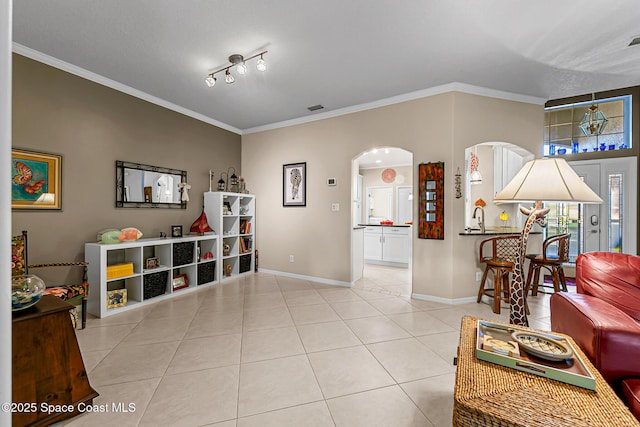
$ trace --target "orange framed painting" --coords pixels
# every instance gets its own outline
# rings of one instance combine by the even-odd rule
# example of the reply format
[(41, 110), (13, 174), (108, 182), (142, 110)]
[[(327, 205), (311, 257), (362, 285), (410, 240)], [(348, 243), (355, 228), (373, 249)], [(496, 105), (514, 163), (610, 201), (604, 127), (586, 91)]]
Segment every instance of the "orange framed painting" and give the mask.
[(11, 179), (12, 209), (57, 210), (61, 210), (61, 169), (62, 155), (35, 152), (19, 149), (13, 149), (11, 161)]
[(419, 192), (420, 196), (419, 203), (419, 224), (418, 237), (422, 239), (433, 239), (444, 240), (444, 162), (435, 162), (433, 163), (421, 163), (419, 166)]

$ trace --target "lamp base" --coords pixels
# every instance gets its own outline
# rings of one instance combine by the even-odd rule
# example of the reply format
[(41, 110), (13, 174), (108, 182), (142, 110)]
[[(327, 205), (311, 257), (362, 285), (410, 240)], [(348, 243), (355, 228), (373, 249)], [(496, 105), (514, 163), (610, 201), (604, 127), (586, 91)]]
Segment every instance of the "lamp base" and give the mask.
[(518, 251), (514, 268), (513, 282), (510, 287), (510, 324), (524, 326), (528, 326), (528, 320), (526, 312), (526, 296), (524, 290), (523, 268), (526, 251), (528, 236), (535, 222), (542, 226), (546, 225), (544, 219), (549, 210), (548, 208), (542, 209), (542, 201), (536, 201), (534, 207), (530, 209), (520, 208), (522, 213), (529, 215), (521, 234), (520, 247)]

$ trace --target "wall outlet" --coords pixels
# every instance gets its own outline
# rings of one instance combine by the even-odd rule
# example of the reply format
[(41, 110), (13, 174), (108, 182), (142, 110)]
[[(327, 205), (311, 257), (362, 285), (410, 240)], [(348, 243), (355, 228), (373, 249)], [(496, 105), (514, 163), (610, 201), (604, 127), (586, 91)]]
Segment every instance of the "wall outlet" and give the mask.
[(332, 203), (331, 208), (331, 210), (335, 212), (338, 211), (339, 211), (339, 203)]
[(476, 282), (480, 282), (482, 278), (482, 272), (480, 271), (476, 271), (475, 274), (475, 278)]
[(289, 258), (290, 263), (293, 263), (295, 260), (294, 255), (290, 255)]

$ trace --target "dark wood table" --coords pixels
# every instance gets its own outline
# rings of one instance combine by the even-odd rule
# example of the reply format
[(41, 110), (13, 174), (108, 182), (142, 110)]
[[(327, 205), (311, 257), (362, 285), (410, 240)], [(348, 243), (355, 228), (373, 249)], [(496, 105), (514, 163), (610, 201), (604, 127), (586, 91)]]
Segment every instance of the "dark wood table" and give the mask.
[(54, 296), (45, 295), (34, 307), (13, 313), (12, 340), (12, 393), (13, 409), (12, 422), (13, 426), (44, 426), (77, 415), (83, 405), (90, 405), (98, 394), (90, 385), (69, 313), (73, 306)]

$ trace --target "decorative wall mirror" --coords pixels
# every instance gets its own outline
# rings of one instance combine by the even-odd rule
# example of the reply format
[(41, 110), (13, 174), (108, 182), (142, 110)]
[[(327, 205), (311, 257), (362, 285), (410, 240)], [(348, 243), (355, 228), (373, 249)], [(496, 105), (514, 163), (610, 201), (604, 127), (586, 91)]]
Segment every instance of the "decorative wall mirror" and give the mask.
[(173, 208), (186, 209), (187, 202), (181, 200), (181, 196), (179, 184), (187, 182), (187, 172), (180, 170), (121, 161), (116, 161), (116, 208), (138, 207), (161, 208)]

